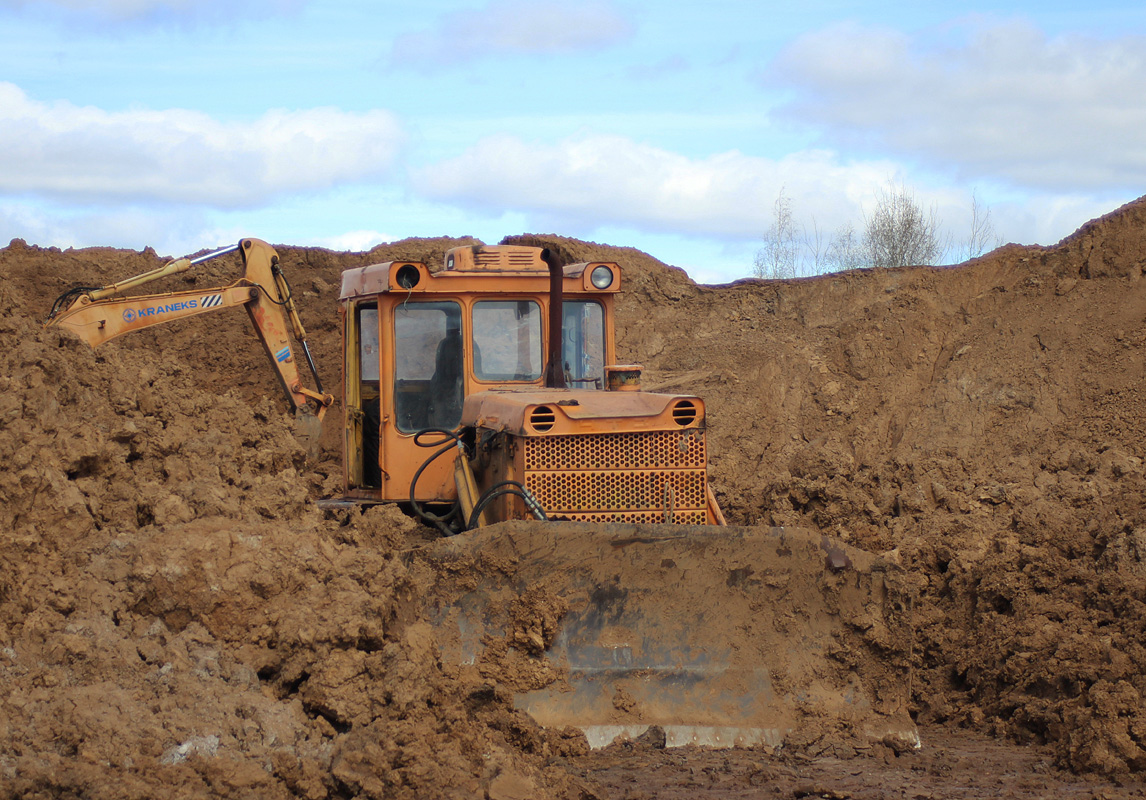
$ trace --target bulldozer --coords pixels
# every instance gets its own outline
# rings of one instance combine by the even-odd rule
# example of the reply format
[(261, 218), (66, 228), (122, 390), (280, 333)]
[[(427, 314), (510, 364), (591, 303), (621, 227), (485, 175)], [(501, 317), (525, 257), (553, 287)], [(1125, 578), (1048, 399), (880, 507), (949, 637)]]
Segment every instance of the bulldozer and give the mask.
[[(621, 282), (619, 266), (607, 262), (559, 265), (547, 249), (518, 246), (478, 247), (450, 249), (441, 265), (393, 261), (344, 271), (340, 297), (343, 316), (345, 413), (344, 454), (346, 498), (356, 501), (406, 501), (419, 515), (448, 535), (502, 520), (526, 518), (578, 521), (723, 525), (725, 520), (707, 482), (703, 402), (699, 397), (641, 392), (639, 366), (615, 363), (614, 304)], [(448, 517), (426, 507), (452, 505)]]
[[(546, 727), (578, 727), (594, 748), (659, 731), (666, 746), (772, 746), (840, 733), (917, 748), (919, 737), (909, 714), (912, 637), (910, 584), (896, 566), (816, 531), (728, 525), (708, 480), (705, 401), (696, 396), (642, 391), (639, 365), (617, 363), (614, 308), (623, 277), (616, 262), (562, 263), (545, 247), (475, 245), (449, 249), (440, 264), (396, 260), (345, 270), (341, 277), (343, 493), (319, 504), (331, 509), (396, 502), (444, 534), (438, 541), (405, 555), (424, 582), (421, 614), (436, 625), (443, 660), (494, 679), (510, 653), (533, 662), (545, 679), (514, 682), (515, 703)], [(79, 287), (59, 299), (48, 323), (71, 329), (94, 346), (132, 330), (230, 305), (245, 305), (306, 436), (333, 401), (322, 389), (275, 250), (260, 239), (244, 239), (236, 247), (173, 263), (109, 287)], [(237, 250), (246, 268), (243, 279), (223, 289), (128, 298), (124, 291)], [(301, 386), (289, 337), (288, 321), (318, 389)]]

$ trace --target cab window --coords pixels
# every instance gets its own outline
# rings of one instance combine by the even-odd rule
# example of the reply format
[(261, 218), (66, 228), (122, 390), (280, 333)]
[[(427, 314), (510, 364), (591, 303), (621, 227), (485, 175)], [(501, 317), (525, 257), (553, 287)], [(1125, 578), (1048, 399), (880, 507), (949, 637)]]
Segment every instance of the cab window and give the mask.
[(571, 388), (602, 388), (604, 375), (604, 352), (605, 332), (603, 307), (597, 302), (566, 299), (563, 304), (562, 345), (562, 355), (567, 385)]
[(355, 317), (358, 327), (357, 333), (359, 348), (359, 356), (357, 364), (359, 382), (358, 389), (358, 403), (362, 411), (361, 444), (361, 475), (355, 475), (354, 482), (367, 487), (378, 487), (382, 484), (379, 460), (379, 439), (381, 422), (380, 403), (380, 358), (379, 313), (376, 303), (362, 303), (355, 306)]
[(375, 304), (363, 304), (356, 309), (359, 325), (359, 357), (360, 377), (362, 382), (377, 384), (380, 374), (378, 311)]
[(537, 302), (530, 300), (512, 300), (508, 301), (477, 301), (473, 307), (473, 372), (477, 380), (504, 382), (531, 382), (540, 379), (543, 367), (541, 309)]
[(452, 429), (460, 423), (463, 397), (461, 309), (458, 303), (450, 301), (408, 302), (396, 306), (394, 312), (395, 370), (394, 403), (397, 428), (408, 434), (430, 427)]

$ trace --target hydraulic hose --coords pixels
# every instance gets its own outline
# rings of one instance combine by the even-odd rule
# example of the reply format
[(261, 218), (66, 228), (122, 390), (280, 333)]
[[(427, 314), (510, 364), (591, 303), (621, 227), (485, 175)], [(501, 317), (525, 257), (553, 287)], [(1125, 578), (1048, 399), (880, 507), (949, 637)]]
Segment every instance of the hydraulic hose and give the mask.
[[(444, 515), (438, 515), (424, 509), (415, 498), (417, 482), (426, 468), (441, 455), (455, 448), (460, 439), (458, 434), (450, 430), (438, 428), (427, 428), (417, 432), (414, 437), (415, 446), (430, 448), (444, 445), (429, 456), (415, 473), (411, 481), (409, 499), (412, 508), (417, 516), (425, 522), (437, 528), (446, 536), (453, 536), (457, 531), (450, 527), (449, 523), (460, 518), (460, 503), (455, 500), (450, 512)], [(422, 441), (422, 437), (428, 434), (440, 434), (446, 438), (430, 442)]]
[(521, 497), (530, 513), (534, 518), (540, 521), (548, 521), (548, 517), (540, 506), (535, 497), (520, 483), (516, 481), (503, 481), (491, 487), (484, 492), (477, 502), (466, 525), (466, 530), (471, 530), (476, 527), (479, 516), (486, 506), (498, 497), (509, 494)]
[(104, 287), (86, 286), (76, 286), (62, 293), (55, 301), (52, 308), (47, 317), (49, 321), (56, 317), (59, 313), (72, 304), (81, 295), (98, 290)]
[[(464, 531), (475, 529), (482, 511), (497, 498), (506, 495), (513, 495), (521, 498), (530, 514), (537, 520), (548, 521), (548, 517), (534, 496), (520, 482), (509, 480), (500, 482), (487, 489), (476, 502), (469, 519), (461, 519), (461, 504), (457, 499), (447, 514), (439, 515), (425, 509), (416, 499), (416, 485), (423, 472), (439, 457), (456, 448), (459, 443), (466, 446), (460, 435), (453, 431), (440, 428), (428, 428), (416, 432), (413, 442), (420, 447), (431, 448), (441, 446), (426, 459), (415, 473), (411, 481), (409, 498), (410, 504), (416, 515), (425, 522), (437, 528), (447, 537), (458, 533), (450, 524), (459, 521)], [(429, 442), (422, 440), (425, 435), (437, 434), (443, 437)]]

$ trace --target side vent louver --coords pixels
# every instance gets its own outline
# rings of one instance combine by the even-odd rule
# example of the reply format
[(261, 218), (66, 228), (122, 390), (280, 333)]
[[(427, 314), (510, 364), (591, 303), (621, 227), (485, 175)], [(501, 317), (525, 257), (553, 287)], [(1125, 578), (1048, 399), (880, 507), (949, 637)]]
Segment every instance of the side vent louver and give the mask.
[(550, 430), (555, 426), (556, 416), (552, 408), (545, 406), (539, 406), (532, 410), (529, 416), (529, 422), (532, 428), (538, 432), (546, 432)]
[(698, 410), (694, 402), (687, 400), (682, 400), (674, 405), (671, 412), (674, 422), (680, 426), (684, 427), (689, 425), (696, 421), (698, 414)]

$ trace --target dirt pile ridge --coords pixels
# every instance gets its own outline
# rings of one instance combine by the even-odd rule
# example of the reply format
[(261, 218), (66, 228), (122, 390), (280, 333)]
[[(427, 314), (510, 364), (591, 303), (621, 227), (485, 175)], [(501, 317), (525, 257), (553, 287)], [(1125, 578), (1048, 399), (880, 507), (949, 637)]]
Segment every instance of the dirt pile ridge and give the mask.
[(709, 399), (714, 479), (723, 504), (741, 521), (812, 525), (897, 561), (926, 580), (920, 602), (917, 712), (921, 720), (954, 720), (1054, 746), (1060, 763), (1082, 771), (1119, 773), (1146, 767), (1144, 612), (1144, 390), (1146, 386), (1146, 203), (1139, 201), (1087, 226), (1055, 248), (1008, 247), (958, 269), (871, 270), (787, 283), (748, 281), (724, 288), (692, 287), (664, 273), (640, 288), (636, 312), (645, 322), (627, 327), (626, 347), (650, 354), (651, 384), (666, 388), (689, 387)]
[[(161, 264), (155, 252), (36, 249), (16, 240), (0, 256), (0, 616), (0, 787), (11, 796), (144, 796), (171, 792), (209, 796), (577, 796), (583, 789), (554, 759), (579, 749), (578, 739), (542, 731), (516, 711), (498, 681), (471, 682), (437, 660), (433, 634), (413, 613), (420, 587), (397, 553), (424, 533), (392, 509), (328, 520), (306, 502), (336, 489), (338, 424), (328, 424), (321, 463), (305, 466), (272, 375), (242, 312), (188, 320), (121, 338), (96, 352), (39, 324), (55, 296), (73, 284), (100, 285)], [(1145, 503), (1146, 202), (1138, 201), (1088, 225), (1054, 248), (1009, 246), (961, 267), (868, 270), (796, 281), (703, 286), (640, 252), (551, 236), (514, 237), (514, 243), (545, 243), (566, 261), (615, 260), (625, 269), (618, 328), (620, 359), (646, 364), (645, 388), (696, 392), (708, 402), (712, 475), (731, 522), (811, 526), (898, 562), (921, 579), (914, 711), (921, 721), (951, 722), (1053, 747), (1059, 763), (1078, 771), (1117, 774), (1146, 768)], [(402, 241), (360, 254), (278, 246), (328, 388), (338, 384), (337, 296), (341, 269), (398, 258), (435, 261), (460, 239)], [(174, 280), (167, 290), (223, 285), (238, 275), (221, 259)]]
[[(16, 279), (6, 283), (0, 303), (0, 524), (0, 797), (503, 797), (576, 797), (574, 780), (546, 760), (583, 749), (584, 741), (544, 731), (512, 706), (512, 697), (484, 682), (469, 681), (438, 660), (432, 631), (412, 615), (420, 590), (397, 555), (422, 531), (394, 507), (327, 520), (308, 499), (323, 492), (323, 476), (309, 471), (277, 397), (248, 402), (235, 390), (219, 395), (200, 387), (196, 357), (167, 359), (141, 349), (108, 347), (95, 353), (68, 335), (44, 330), (28, 313)], [(15, 247), (7, 251), (3, 269), (12, 276)]]

